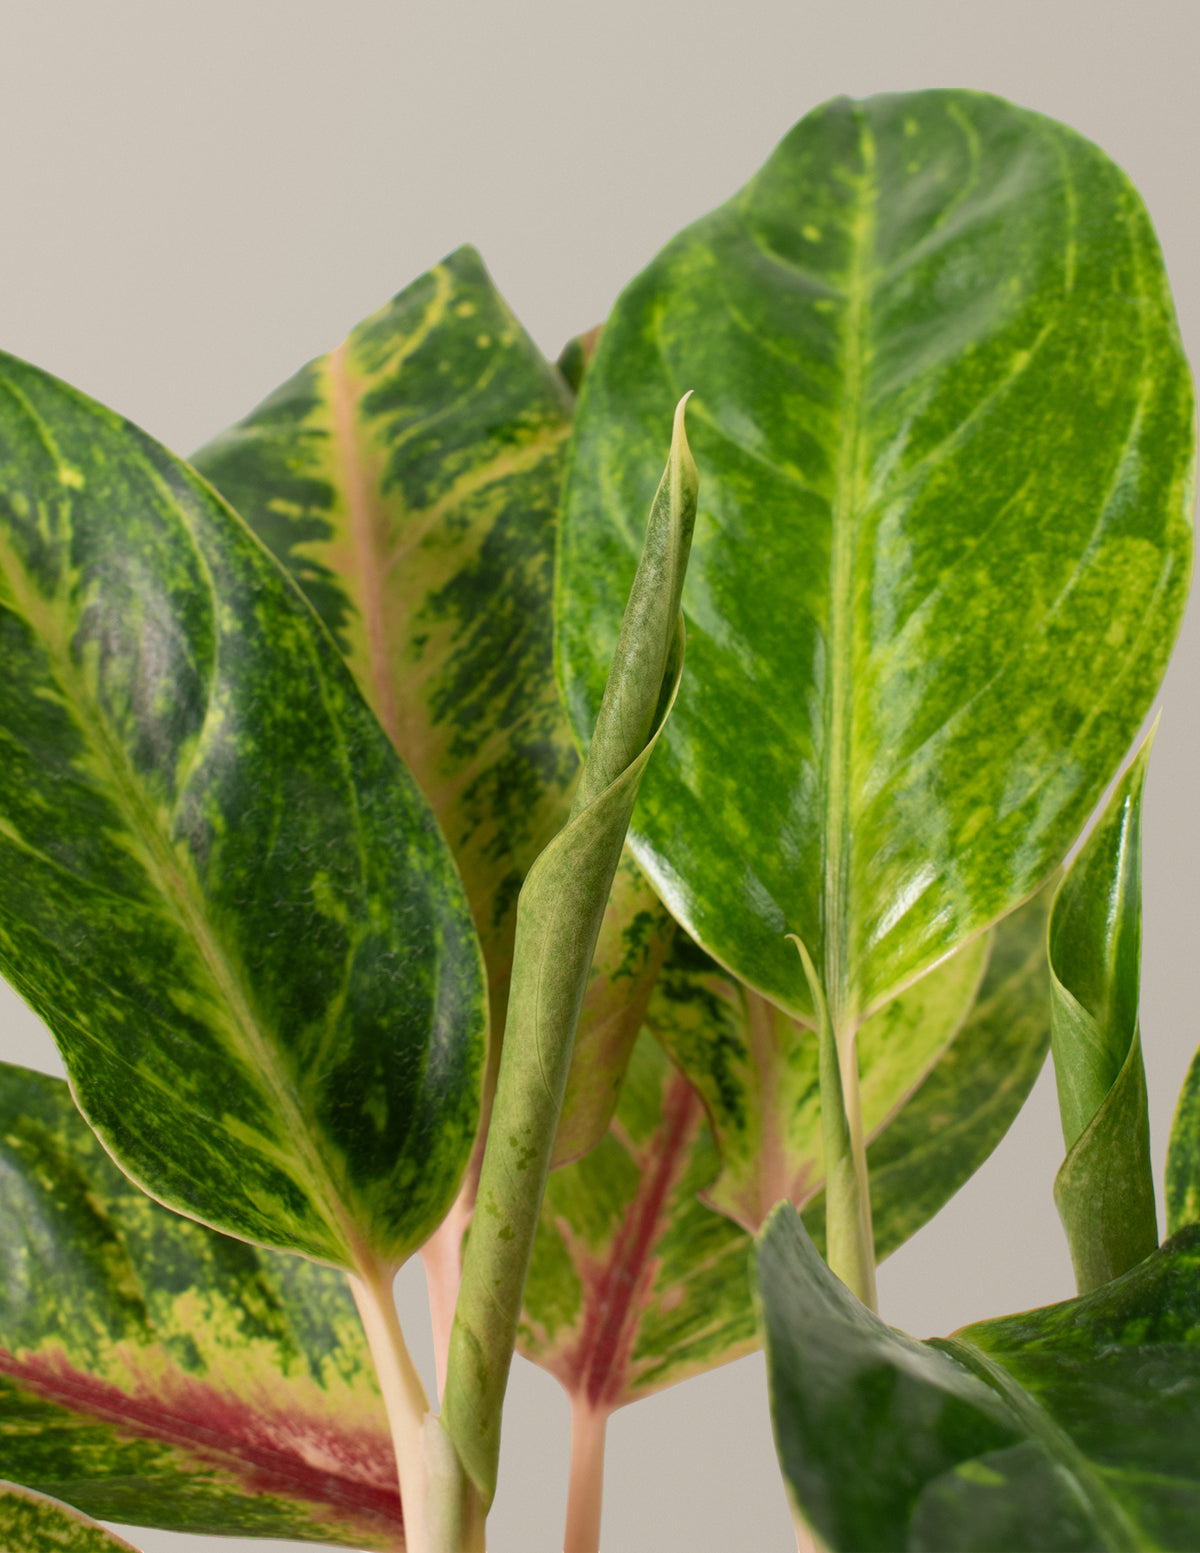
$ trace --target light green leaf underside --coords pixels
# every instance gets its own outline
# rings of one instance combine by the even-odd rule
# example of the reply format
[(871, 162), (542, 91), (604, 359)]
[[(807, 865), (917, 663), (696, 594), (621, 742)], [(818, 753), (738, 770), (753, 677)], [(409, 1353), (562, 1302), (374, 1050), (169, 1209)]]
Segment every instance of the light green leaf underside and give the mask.
[(0, 967), (55, 1033), (82, 1111), (125, 1170), (158, 1198), (227, 1232), (350, 1267), (364, 1256), (397, 1261), (426, 1237), (453, 1199), (476, 1129), (485, 1027), (482, 963), (462, 889), (434, 820), (308, 606), (237, 518), (191, 470), (134, 427), (34, 368), (0, 357), (0, 938)]
[(1055, 1200), (1068, 1238), (1079, 1293), (1102, 1286), (1147, 1256), (1158, 1243), (1153, 1177), (1150, 1163), (1148, 1103), (1138, 1027), (1141, 932), (1141, 803), (1151, 743), (1148, 739), (1116, 786), (1102, 815), (1066, 874), (1054, 901), (1049, 930), (1053, 1056), (1067, 1155), (1055, 1181)]
[(132, 1544), (110, 1532), (71, 1507), (15, 1484), (0, 1481), (0, 1546), (12, 1553), (138, 1553)]
[[(487, 965), (493, 1031), (503, 1031), (519, 888), (532, 862), (565, 819), (580, 764), (552, 675), (552, 596), (555, 530), (574, 400), (559, 371), (544, 359), (495, 289), (476, 251), (464, 246), (422, 276), (194, 457), (195, 466), (225, 495), (296, 581), (337, 639), (356, 681), (432, 806), (461, 872)], [(630, 859), (618, 876), (580, 1031), (580, 1066), (570, 1083), (565, 1158), (602, 1134), (670, 922)]]
[[(824, 1177), (816, 1033), (722, 970), (684, 934), (679, 933), (652, 995), (647, 1022), (703, 1099), (722, 1159), (722, 1173), (705, 1195), (708, 1202), (753, 1234), (780, 1198), (802, 1207), (821, 1187)], [(991, 940), (983, 934), (925, 976), (865, 1023), (858, 1038), (864, 1129), (868, 1138), (879, 1132), (940, 1058), (973, 1006), (988, 959)]]
[(696, 388), (692, 440), (704, 487), (684, 604), (689, 636), (689, 676), (634, 821), (634, 849), (660, 895), (693, 937), (750, 985), (803, 1016), (812, 1005), (788, 932), (799, 935), (816, 961), (838, 1029), (852, 1025), (1031, 892), (1067, 851), (1131, 740), (1157, 685), (1181, 616), (1191, 553), (1193, 399), (1157, 245), (1137, 192), (1101, 151), (1059, 124), (981, 93), (935, 91), (827, 104), (801, 121), (741, 193), (675, 238), (618, 301), (583, 383), (560, 545), (558, 662), (573, 724), (586, 737), (641, 537), (636, 519), (658, 474), (654, 430), (682, 388)]
[(703, 1205), (698, 1194), (709, 1188), (720, 1165), (699, 1098), (645, 1030), (636, 1044), (617, 1111), (606, 1136), (587, 1157), (550, 1176), (525, 1295), (518, 1350), (557, 1377), (570, 1395), (601, 1414), (752, 1350), (757, 1344), (747, 1268), (749, 1238), (741, 1229)]
[(950, 1340), (924, 1344), (886, 1327), (830, 1275), (792, 1210), (785, 1208), (771, 1219), (758, 1245), (758, 1277), (777, 1445), (788, 1489), (833, 1553), (1093, 1553), (1097, 1550), (1192, 1549), (1200, 1531), (1200, 1482), (1193, 1448), (1200, 1416), (1200, 1278), (1200, 1233), (1186, 1230), (1126, 1276), (1084, 1298), (967, 1328)]
[(98, 1518), (198, 1532), (277, 1537), (376, 1549), (403, 1548), (390, 1433), (364, 1339), (344, 1275), (293, 1256), (259, 1250), (170, 1213), (137, 1190), (112, 1164), (58, 1080), (0, 1063), (0, 1473), (79, 1506)]

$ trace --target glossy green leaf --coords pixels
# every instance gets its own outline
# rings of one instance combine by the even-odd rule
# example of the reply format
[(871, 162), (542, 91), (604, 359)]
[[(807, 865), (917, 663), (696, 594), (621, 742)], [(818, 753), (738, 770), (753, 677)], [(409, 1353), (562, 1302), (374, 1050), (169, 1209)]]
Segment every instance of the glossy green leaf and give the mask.
[(230, 1233), (349, 1267), (374, 1259), (394, 1265), (426, 1237), (454, 1198), (476, 1130), (485, 1030), (482, 962), (460, 883), (433, 817), (350, 678), (331, 639), (267, 553), (211, 489), (145, 434), (47, 375), (5, 356), (0, 368), (0, 968), (53, 1030), (84, 1115), (135, 1182), (165, 1202)]
[(749, 1236), (701, 1202), (720, 1165), (699, 1097), (646, 1031), (636, 1045), (618, 1107), (605, 1139), (584, 1159), (552, 1175), (547, 1186), (521, 1317), (519, 1351), (557, 1377), (572, 1399), (602, 1416), (631, 1401), (731, 1359), (758, 1346), (747, 1264)]
[(704, 483), (685, 601), (690, 673), (634, 820), (634, 849), (661, 897), (695, 939), (751, 986), (803, 1017), (815, 1009), (788, 932), (808, 946), (840, 1035), (1035, 889), (1068, 850), (1130, 742), (1157, 686), (1182, 613), (1191, 549), (1193, 399), (1158, 247), (1137, 192), (1100, 150), (1058, 123), (980, 93), (937, 91), (829, 103), (803, 119), (741, 193), (674, 239), (619, 299), (583, 383), (560, 547), (558, 657), (571, 718), (583, 735), (591, 725), (641, 536), (638, 519), (657, 474), (655, 430), (682, 387), (696, 388), (693, 446)]
[(1193, 1549), (1200, 1538), (1200, 1479), (1195, 1450), (1200, 1416), (1200, 1230), (1187, 1229), (1126, 1275), (1089, 1295), (1050, 1307), (966, 1328), (950, 1340), (921, 1343), (885, 1326), (829, 1273), (793, 1210), (784, 1206), (770, 1221), (759, 1241), (757, 1267), (777, 1448), (792, 1499), (835, 1553), (1094, 1553), (1098, 1550)]
[(186, 1531), (275, 1537), (384, 1550), (404, 1547), (389, 1428), (359, 1321), (343, 1274), (296, 1257), (260, 1250), (173, 1214), (142, 1194), (117, 1170), (76, 1110), (64, 1082), (0, 1063), (0, 1473), (62, 1498), (99, 1518)]
[(512, 989), (498, 1080), (450, 1345), (450, 1362), (442, 1416), (445, 1426), (486, 1509), (495, 1491), (502, 1404), (578, 1023), (594, 950), (638, 791), (678, 692), (683, 663), (684, 637), (680, 601), (696, 510), (697, 474), (683, 426), (687, 395), (675, 407), (669, 455), (652, 506), (641, 557), (628, 598), (597, 723), (584, 761), (569, 820), (532, 867), (520, 896)]
[[(869, 1143), (868, 1158), (876, 1259), (882, 1261), (931, 1219), (989, 1157), (1017, 1117), (1044, 1064), (1050, 1037), (1050, 992), (1045, 947), (1048, 914), (1056, 878), (1028, 902), (1000, 922), (990, 931), (991, 945), (986, 971), (975, 1001), (958, 1034), (918, 1088)], [(804, 1223), (819, 1248), (824, 1249), (824, 1194), (804, 1208)]]
[[(573, 405), (572, 394), (510, 312), (475, 251), (465, 246), (414, 282), (192, 459), (286, 568), (335, 636), (360, 687), (433, 808), (461, 871), (487, 966), (493, 1032), (503, 1031), (519, 889), (532, 862), (565, 820), (580, 764), (552, 674), (552, 596), (555, 532)], [(581, 1024), (579, 1065), (570, 1082), (563, 1159), (580, 1152), (604, 1132), (670, 922), (630, 858), (618, 875)], [(626, 933), (632, 930), (646, 950), (640, 957)]]
[(110, 1532), (70, 1506), (15, 1484), (0, 1481), (0, 1546), (12, 1553), (138, 1553), (130, 1543)]
[[(820, 1187), (824, 1177), (816, 1033), (731, 976), (681, 932), (652, 994), (647, 1022), (704, 1100), (723, 1163), (722, 1173), (706, 1194), (707, 1202), (754, 1234), (776, 1202), (784, 1197), (801, 1207)], [(880, 1010), (859, 1032), (858, 1043), (864, 1125), (868, 1137), (878, 1133), (946, 1050), (974, 1003), (988, 959), (990, 940), (982, 935)]]
[(1151, 740), (1147, 740), (1116, 786), (1104, 812), (1062, 881), (1051, 912), (1048, 940), (1052, 995), (1052, 1043), (1061, 1117), (1067, 1156), (1055, 1180), (1055, 1199), (1068, 1239), (1079, 1293), (1099, 1287), (1147, 1256), (1158, 1243), (1153, 1177), (1150, 1163), (1148, 1106), (1138, 1024), (1141, 935), (1141, 804)]

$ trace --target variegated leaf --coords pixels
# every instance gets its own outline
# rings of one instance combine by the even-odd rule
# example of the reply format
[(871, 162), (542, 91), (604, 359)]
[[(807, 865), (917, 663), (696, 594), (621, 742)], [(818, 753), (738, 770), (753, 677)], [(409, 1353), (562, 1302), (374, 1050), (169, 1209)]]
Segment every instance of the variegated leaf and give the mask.
[(64, 1082), (0, 1064), (0, 1471), (107, 1520), (202, 1532), (278, 1537), (384, 1550), (404, 1547), (390, 1433), (363, 1333), (343, 1274), (293, 1256), (259, 1250), (173, 1214), (139, 1192), (114, 1166), (75, 1108)]
[(434, 819), (310, 608), (233, 512), (192, 471), (138, 429), (38, 370), (4, 356), (0, 377), (0, 968), (52, 1029), (84, 1114), (129, 1175), (163, 1201), (228, 1232), (348, 1267), (397, 1263), (428, 1236), (456, 1195), (477, 1123), (486, 1021), (481, 957), (460, 882)]
[(807, 945), (839, 1044), (896, 992), (1024, 899), (1067, 853), (1132, 739), (1158, 684), (1182, 615), (1192, 546), (1194, 398), (1158, 246), (1138, 193), (1100, 149), (1058, 123), (980, 92), (939, 90), (829, 102), (799, 122), (743, 191), (675, 237), (618, 299), (582, 386), (559, 552), (558, 655), (570, 716), (584, 738), (595, 715), (658, 464), (657, 427), (682, 389), (695, 387), (694, 444), (703, 490), (684, 605), (689, 631), (689, 677), (633, 821), (633, 847), (664, 902), (699, 943), (748, 983), (803, 1016), (817, 1003), (788, 934)]
[(70, 1506), (15, 1484), (0, 1481), (0, 1546), (8, 1553), (138, 1553), (131, 1544), (102, 1527)]
[[(194, 456), (194, 463), (225, 495), (297, 581), (335, 636), (361, 689), (433, 807), (461, 871), (487, 962), (493, 1031), (502, 1032), (510, 977), (517, 894), (531, 864), (565, 819), (580, 762), (555, 687), (552, 664), (552, 596), (556, 521), (574, 400), (560, 373), (543, 358), (495, 289), (476, 251), (464, 246), (406, 288), (332, 351), (309, 364), (249, 415)], [(604, 1130), (670, 923), (631, 859), (620, 871), (597, 955), (569, 1096), (564, 1158), (588, 1146)]]

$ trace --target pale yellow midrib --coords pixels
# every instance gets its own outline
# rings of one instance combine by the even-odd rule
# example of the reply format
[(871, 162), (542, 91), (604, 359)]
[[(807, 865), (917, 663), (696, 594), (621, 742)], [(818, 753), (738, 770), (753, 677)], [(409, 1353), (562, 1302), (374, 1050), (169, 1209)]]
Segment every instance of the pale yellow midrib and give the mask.
[(839, 1044), (856, 1026), (860, 1012), (850, 998), (851, 972), (848, 943), (848, 878), (851, 844), (851, 774), (855, 557), (859, 508), (863, 489), (860, 409), (866, 362), (868, 256), (874, 248), (874, 145), (868, 126), (862, 126), (863, 173), (852, 228), (853, 259), (845, 290), (848, 302), (844, 341), (845, 375), (832, 515), (829, 700), (825, 742), (826, 850), (823, 882), (825, 992)]

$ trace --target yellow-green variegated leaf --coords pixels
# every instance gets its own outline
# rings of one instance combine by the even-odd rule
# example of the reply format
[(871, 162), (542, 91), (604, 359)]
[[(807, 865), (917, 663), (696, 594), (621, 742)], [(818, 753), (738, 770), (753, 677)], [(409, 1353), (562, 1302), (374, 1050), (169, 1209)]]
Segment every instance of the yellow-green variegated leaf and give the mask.
[(0, 1545), (9, 1553), (138, 1553), (132, 1544), (110, 1532), (72, 1507), (14, 1483), (0, 1481)]
[[(118, 1171), (78, 1113), (64, 1082), (0, 1063), (0, 1473), (72, 1503), (101, 1519), (187, 1531), (281, 1538), (383, 1550), (403, 1549), (403, 1531), (390, 1433), (362, 1330), (344, 1275), (299, 1258), (254, 1248), (171, 1213), (140, 1192)], [(0, 1547), (25, 1550), (0, 1536)]]
[[(555, 532), (574, 399), (559, 371), (545, 360), (500, 297), (476, 252), (464, 246), (406, 288), (330, 352), (307, 365), (256, 409), (194, 456), (194, 464), (226, 496), (301, 587), (340, 645), (355, 679), (434, 809), (462, 875), (487, 965), (493, 1031), (502, 1032), (510, 978), (518, 890), (532, 862), (566, 819), (579, 762), (552, 675), (552, 602)], [(559, 1157), (570, 1157), (603, 1133), (670, 923), (631, 861), (618, 874), (580, 1031), (579, 1059), (568, 1090), (569, 1136)], [(642, 955), (625, 935), (631, 928), (646, 950)]]
[(700, 1100), (646, 1031), (639, 1037), (609, 1132), (588, 1156), (550, 1176), (528, 1278), (518, 1346), (523, 1354), (556, 1376), (578, 1407), (602, 1418), (621, 1405), (746, 1353), (757, 1345), (747, 1259), (751, 1241), (743, 1230), (704, 1205), (699, 1195), (710, 1188), (720, 1164)]
[(675, 237), (618, 300), (583, 382), (559, 553), (557, 649), (570, 718), (583, 740), (593, 723), (658, 468), (658, 427), (681, 391), (694, 387), (693, 444), (703, 489), (686, 591), (689, 674), (633, 821), (633, 847), (660, 896), (695, 939), (748, 984), (804, 1017), (814, 1001), (789, 933), (806, 944), (840, 1042), (892, 996), (1030, 894), (1068, 851), (1133, 738), (1160, 678), (1181, 617), (1190, 563), (1194, 444), (1193, 395), (1157, 242), (1138, 193), (1102, 151), (1060, 124), (982, 93), (941, 90), (828, 103), (800, 121), (743, 191)]
[[(681, 931), (651, 997), (648, 1023), (703, 1099), (722, 1160), (722, 1173), (706, 1193), (706, 1201), (754, 1234), (776, 1202), (784, 1197), (801, 1207), (820, 1190), (824, 1177), (820, 1108), (817, 1033), (723, 970)], [(879, 1132), (936, 1064), (972, 1010), (988, 960), (991, 942), (986, 934), (969, 943), (879, 1011), (859, 1030), (858, 1043), (864, 1131), (869, 1138)]]
[(192, 470), (135, 427), (35, 368), (0, 357), (0, 968), (54, 1032), (82, 1112), (132, 1179), (162, 1201), (225, 1232), (350, 1268), (396, 1264), (430, 1234), (453, 1200), (469, 1156), (478, 1114), (486, 1025), (482, 961), (461, 884), (436, 822), (310, 607), (233, 511)]

